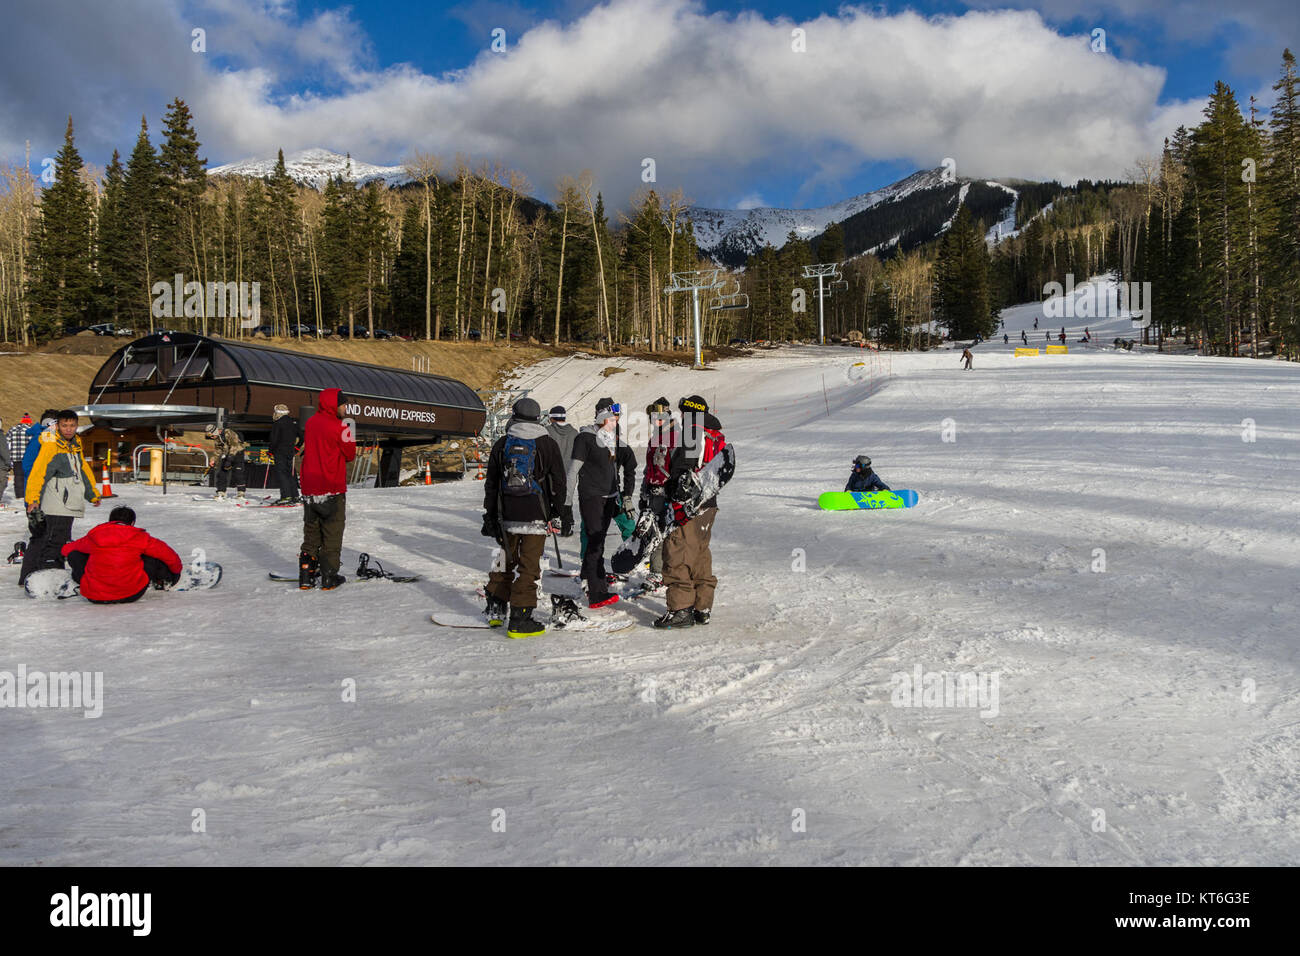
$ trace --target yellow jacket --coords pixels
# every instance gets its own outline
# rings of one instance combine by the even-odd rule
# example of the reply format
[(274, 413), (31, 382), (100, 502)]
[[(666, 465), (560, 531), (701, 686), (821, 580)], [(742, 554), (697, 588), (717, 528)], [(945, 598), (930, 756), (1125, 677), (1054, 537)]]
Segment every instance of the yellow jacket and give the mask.
[(99, 497), (93, 472), (83, 455), (80, 438), (64, 439), (56, 430), (39, 435), (40, 446), (34, 465), (27, 479), (25, 499), (29, 504), (38, 504), (46, 515), (77, 516), (84, 514), (85, 502), (97, 502)]

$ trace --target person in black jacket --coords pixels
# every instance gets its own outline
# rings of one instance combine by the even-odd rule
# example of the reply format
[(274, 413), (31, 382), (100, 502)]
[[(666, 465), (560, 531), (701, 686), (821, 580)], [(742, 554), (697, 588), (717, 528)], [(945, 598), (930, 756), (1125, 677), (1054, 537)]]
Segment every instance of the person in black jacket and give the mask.
[(290, 414), (287, 405), (279, 404), (274, 407), (272, 427), (270, 437), (269, 448), (274, 460), (273, 470), (274, 480), (280, 491), (280, 498), (275, 504), (290, 504), (299, 501), (299, 488), (293, 469), (294, 457), (298, 450), (298, 426), (296, 421)]
[(541, 573), (540, 564), (548, 533), (572, 534), (572, 520), (563, 521), (561, 513), (566, 496), (566, 479), (560, 448), (541, 423), (541, 408), (534, 399), (524, 398), (516, 402), (504, 436), (493, 445), (485, 473), (483, 536), (496, 539), (504, 554), (488, 577), (486, 613), (490, 626), (499, 627), (509, 604), (508, 636), (521, 639), (543, 633), (546, 627), (532, 616), (537, 602), (537, 584)]
[(575, 441), (569, 471), (569, 481), (574, 484), (574, 502), (587, 540), (582, 565), (582, 575), (586, 583), (589, 607), (596, 608), (616, 603), (618, 595), (609, 593), (604, 556), (605, 541), (611, 521), (621, 512), (630, 514), (636, 510), (632, 495), (637, 464), (635, 454), (619, 434), (618, 426), (622, 407), (610, 398), (601, 398), (597, 404), (594, 429), (581, 431)]
[(693, 395), (680, 400), (678, 407), (682, 414), (682, 444), (672, 452), (669, 463), (669, 477), (666, 485), (673, 508), (675, 526), (664, 540), (664, 557), (667, 612), (654, 622), (654, 627), (669, 629), (709, 624), (717, 579), (712, 572), (711, 535), (717, 512), (717, 496), (703, 503), (703, 508), (691, 519), (681, 507), (687, 477), (720, 453), (726, 444), (719, 420), (711, 414), (704, 397)]

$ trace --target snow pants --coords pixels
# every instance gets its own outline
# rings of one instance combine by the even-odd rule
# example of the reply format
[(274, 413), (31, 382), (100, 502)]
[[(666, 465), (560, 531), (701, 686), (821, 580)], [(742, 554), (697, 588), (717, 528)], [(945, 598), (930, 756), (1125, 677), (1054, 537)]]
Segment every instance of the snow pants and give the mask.
[(273, 474), (275, 483), (279, 489), (281, 498), (296, 498), (299, 492), (297, 480), (293, 471), (293, 454), (283, 455), (278, 455), (274, 457)]
[(537, 583), (540, 577), (540, 566), (547, 539), (545, 535), (515, 534), (507, 532), (504, 536), (503, 567), (498, 571), (496, 564), (489, 575), (489, 582), (486, 590), (493, 597), (508, 604), (512, 608), (535, 608), (537, 603)]
[(606, 572), (604, 557), (605, 542), (610, 523), (621, 510), (618, 497), (578, 499), (585, 542), (580, 575), (587, 581), (589, 597), (606, 594), (609, 589), (605, 578)]
[(304, 501), (304, 536), (300, 551), (318, 559), (322, 580), (339, 571), (345, 523), (345, 494), (330, 495), (324, 502)]
[(75, 517), (45, 515), (39, 533), (33, 533), (25, 551), (20, 571), (19, 585), (25, 584), (28, 575), (35, 571), (54, 567), (65, 568), (65, 560), (61, 553), (62, 546), (72, 540), (72, 528)]
[(685, 524), (672, 530), (665, 540), (663, 548), (665, 565), (664, 580), (667, 587), (666, 603), (669, 611), (688, 609), (707, 611), (712, 607), (717, 580), (712, 571), (710, 546), (712, 529), (717, 512), (716, 507), (703, 511)]
[(217, 492), (225, 492), (229, 486), (232, 478), (238, 491), (242, 493), (246, 490), (246, 479), (245, 454), (242, 450), (232, 456), (228, 455), (222, 456), (217, 465), (216, 488)]
[(17, 503), (21, 506), (25, 496), (26, 480), (26, 472), (24, 471), (20, 460), (13, 461), (14, 485), (15, 496)]

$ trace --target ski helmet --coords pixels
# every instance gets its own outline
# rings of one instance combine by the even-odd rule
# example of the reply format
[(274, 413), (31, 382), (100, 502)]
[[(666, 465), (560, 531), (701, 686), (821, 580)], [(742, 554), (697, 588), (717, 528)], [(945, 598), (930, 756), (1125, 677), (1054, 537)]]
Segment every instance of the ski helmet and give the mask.
[(860, 455), (855, 458), (854, 462), (855, 466), (865, 468), (871, 466), (871, 459), (865, 455)]

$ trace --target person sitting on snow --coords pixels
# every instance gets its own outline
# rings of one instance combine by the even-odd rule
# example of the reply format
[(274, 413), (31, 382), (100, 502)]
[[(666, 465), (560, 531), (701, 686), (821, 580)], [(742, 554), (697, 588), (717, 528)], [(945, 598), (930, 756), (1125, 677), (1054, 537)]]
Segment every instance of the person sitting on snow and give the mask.
[(169, 589), (179, 581), (184, 566), (177, 553), (164, 542), (135, 527), (136, 515), (130, 507), (118, 506), (110, 513), (109, 521), (93, 528), (84, 536), (63, 546), (62, 553), (67, 559), (72, 578), (79, 585), (81, 595), (91, 602), (100, 604), (129, 603), (138, 600), (152, 586), (156, 589)]
[(856, 457), (853, 464), (853, 471), (844, 490), (848, 492), (864, 492), (887, 491), (891, 490), (871, 468), (871, 459), (864, 455)]

